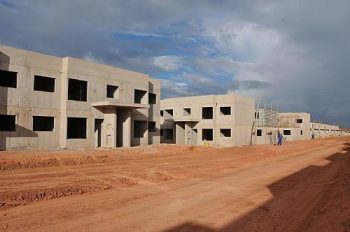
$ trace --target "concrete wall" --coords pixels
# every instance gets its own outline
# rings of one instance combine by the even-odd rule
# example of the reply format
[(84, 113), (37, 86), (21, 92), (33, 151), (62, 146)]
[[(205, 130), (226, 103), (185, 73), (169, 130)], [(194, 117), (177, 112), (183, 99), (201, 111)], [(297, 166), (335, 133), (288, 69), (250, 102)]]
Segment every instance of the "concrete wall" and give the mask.
[(255, 108), (255, 104), (254, 99), (245, 97), (238, 95), (236, 95), (234, 108), (235, 116), (234, 126), (235, 136), (235, 146), (238, 146), (249, 145), (253, 142), (251, 140), (252, 130), (252, 126), (254, 119)]
[(277, 110), (273, 109), (261, 108), (262, 109), (257, 109), (255, 115), (255, 120), (253, 136), (253, 143), (256, 144), (276, 144), (277, 139), (278, 123), (278, 114)]
[[(254, 144), (276, 144), (277, 142), (277, 134), (278, 128), (276, 127), (257, 127), (255, 133), (255, 139), (256, 137)], [(261, 132), (261, 135), (258, 135), (258, 130), (262, 131)]]
[[(45, 149), (84, 148), (97, 146), (95, 126), (95, 119), (103, 120), (101, 128), (101, 145), (107, 147), (141, 145), (160, 142), (160, 119), (159, 115), (160, 103), (160, 82), (151, 78), (147, 75), (110, 66), (69, 57), (61, 58), (46, 55), (0, 45), (0, 70), (17, 71), (17, 88), (0, 87), (0, 114), (16, 115), (16, 131), (9, 132), (5, 131), (0, 132), (0, 150), (17, 149)], [(86, 118), (87, 122), (86, 129), (86, 138), (67, 139), (67, 120), (70, 117)], [(68, 100), (68, 87), (69, 79), (87, 81), (87, 101)], [(54, 116), (55, 126), (53, 131), (33, 131), (32, 116)], [(47, 76), (55, 79), (55, 92), (34, 91), (34, 75)], [(133, 138), (134, 122), (138, 120), (145, 121), (146, 129), (143, 137)], [(140, 103), (134, 103), (134, 89), (143, 90), (147, 92)], [(107, 98), (107, 85), (118, 86), (116, 93), (114, 98)], [(156, 123), (157, 131), (148, 134), (148, 120)], [(155, 94), (157, 99), (155, 104), (149, 104), (148, 99), (149, 92)], [(119, 124), (122, 128), (118, 129)]]
[(150, 104), (149, 112), (148, 113), (149, 117), (149, 121), (155, 122), (156, 124), (156, 131), (154, 132), (149, 132), (149, 144), (159, 144), (160, 142), (160, 105), (161, 91), (160, 82), (159, 80), (151, 79), (149, 83), (149, 93), (157, 94), (156, 95), (156, 104)]
[[(16, 49), (12, 49), (8, 47), (0, 46), (0, 51), (2, 55), (0, 69), (17, 72), (17, 88), (0, 87), (0, 91), (8, 96), (1, 97), (0, 108), (1, 114), (10, 115), (16, 115), (16, 130), (9, 132), (0, 131), (0, 135), (2, 142), (0, 150), (11, 149), (17, 149), (40, 148), (44, 147), (48, 149), (55, 149), (59, 148), (60, 122), (60, 90), (61, 86), (59, 81), (61, 73), (61, 59), (54, 57)], [(50, 116), (55, 117), (55, 129), (51, 132), (33, 132), (33, 116)], [(40, 75), (49, 76), (55, 79), (55, 92), (51, 93), (33, 90), (34, 84), (34, 75)]]
[[(278, 113), (279, 122), (278, 124), (280, 132), (281, 132), (287, 141), (303, 140), (310, 139), (311, 137), (310, 129), (311, 125), (310, 118), (310, 114), (308, 113)], [(287, 135), (283, 132), (288, 129), (291, 133), (291, 135)], [(301, 120), (301, 122), (297, 121)]]
[[(167, 129), (174, 129), (174, 140), (168, 140), (162, 137), (162, 142), (171, 142), (179, 144), (200, 145), (207, 143), (213, 146), (235, 146), (250, 145), (251, 131), (254, 118), (254, 100), (250, 98), (237, 95), (238, 94), (230, 94), (226, 95), (215, 95), (188, 97), (165, 99), (161, 101), (161, 109), (164, 115), (161, 120), (162, 124), (161, 127), (163, 131)], [(213, 117), (210, 119), (204, 119), (202, 113), (203, 107), (212, 107)], [(212, 130), (212, 135), (213, 139), (205, 141), (203, 139), (203, 130), (207, 129)], [(226, 115), (222, 114), (219, 107), (229, 107), (231, 110), (230, 114)], [(173, 115), (172, 117), (166, 114), (166, 110), (173, 110)], [(185, 108), (190, 109), (191, 113), (185, 112)], [(230, 134), (221, 133), (230, 131)]]

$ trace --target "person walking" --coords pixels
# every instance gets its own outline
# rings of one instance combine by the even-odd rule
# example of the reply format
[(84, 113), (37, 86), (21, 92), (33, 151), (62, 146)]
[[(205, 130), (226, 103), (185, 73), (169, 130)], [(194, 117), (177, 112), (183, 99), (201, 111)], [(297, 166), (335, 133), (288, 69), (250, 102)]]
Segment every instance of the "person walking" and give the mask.
[(284, 137), (283, 136), (278, 130), (277, 136), (278, 142), (278, 146), (281, 146), (282, 145), (282, 141)]

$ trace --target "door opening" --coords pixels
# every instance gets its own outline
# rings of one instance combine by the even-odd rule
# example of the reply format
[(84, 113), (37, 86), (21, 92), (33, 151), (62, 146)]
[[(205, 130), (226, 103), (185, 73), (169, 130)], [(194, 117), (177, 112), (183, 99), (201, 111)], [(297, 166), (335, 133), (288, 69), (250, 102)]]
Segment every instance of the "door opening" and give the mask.
[(103, 119), (95, 119), (95, 147), (101, 147), (102, 145), (102, 127)]

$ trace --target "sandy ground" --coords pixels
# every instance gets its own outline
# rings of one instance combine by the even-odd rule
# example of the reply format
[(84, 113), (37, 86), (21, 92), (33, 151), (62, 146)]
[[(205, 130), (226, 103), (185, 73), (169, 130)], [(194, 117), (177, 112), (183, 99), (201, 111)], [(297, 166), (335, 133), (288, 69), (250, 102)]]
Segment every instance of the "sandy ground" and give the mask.
[(119, 149), (101, 149), (74, 151), (58, 151), (46, 152), (42, 151), (0, 152), (0, 231), (162, 231), (166, 232), (181, 231), (185, 232), (200, 231), (208, 232), (239, 231), (350, 231), (350, 137), (293, 142), (287, 143), (280, 147), (269, 145), (238, 148), (214, 148), (162, 145), (143, 148)]

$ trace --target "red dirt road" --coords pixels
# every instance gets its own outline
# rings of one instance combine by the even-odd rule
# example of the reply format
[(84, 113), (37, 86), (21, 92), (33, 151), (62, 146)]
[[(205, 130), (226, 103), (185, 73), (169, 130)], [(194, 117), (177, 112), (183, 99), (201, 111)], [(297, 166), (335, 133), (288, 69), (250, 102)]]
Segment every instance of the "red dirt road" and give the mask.
[(40, 152), (0, 152), (0, 231), (168, 231), (202, 231), (206, 232), (243, 231), (350, 231), (350, 137), (286, 143), (281, 147), (267, 145), (262, 146), (238, 148), (212, 148), (165, 145), (143, 148), (103, 150)]

